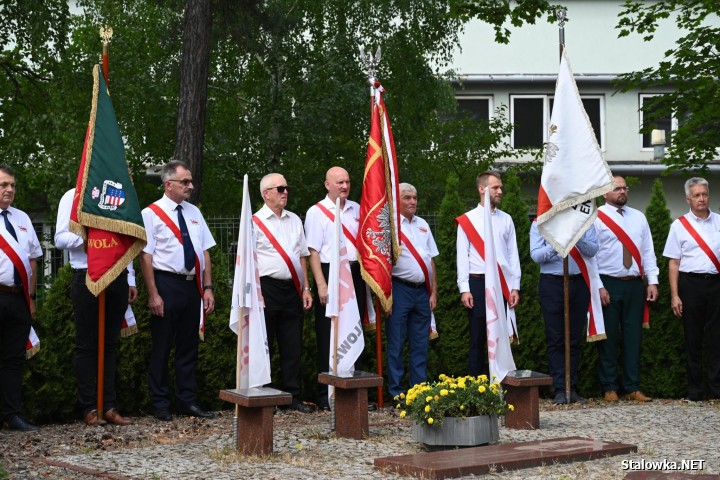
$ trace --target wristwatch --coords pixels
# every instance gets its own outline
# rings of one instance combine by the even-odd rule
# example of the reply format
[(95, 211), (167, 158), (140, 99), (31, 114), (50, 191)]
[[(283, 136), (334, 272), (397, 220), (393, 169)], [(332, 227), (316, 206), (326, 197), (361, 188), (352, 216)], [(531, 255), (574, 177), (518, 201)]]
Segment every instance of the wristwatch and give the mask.
[(213, 285), (205, 285), (204, 287), (203, 285), (203, 290), (209, 290), (213, 291), (214, 289)]
[(310, 292), (312, 291), (311, 287), (303, 287), (303, 291), (307, 291)]

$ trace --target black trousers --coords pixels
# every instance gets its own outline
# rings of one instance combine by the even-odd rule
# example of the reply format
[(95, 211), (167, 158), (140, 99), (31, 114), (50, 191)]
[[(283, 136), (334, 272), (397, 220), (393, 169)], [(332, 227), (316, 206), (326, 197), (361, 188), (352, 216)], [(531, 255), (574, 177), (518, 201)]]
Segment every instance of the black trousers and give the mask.
[(474, 300), (474, 304), (472, 309), (468, 310), (469, 330), (470, 336), (469, 359), (469, 371), (470, 375), (475, 376), (488, 373), (487, 338), (486, 312), (485, 293), (485, 281), (484, 276), (480, 277), (475, 277), (471, 276), (469, 279), (469, 288)]
[[(315, 328), (317, 344), (317, 368), (318, 372), (325, 372), (329, 371), (330, 338), (331, 334), (331, 322), (330, 318), (325, 316), (326, 305), (321, 305), (318, 292), (317, 285), (315, 283), (314, 296)], [(358, 262), (351, 262), (350, 266), (358, 305), (359, 314), (361, 319), (365, 316), (367, 309), (366, 285), (361, 275), (360, 266)], [(318, 383), (317, 398), (318, 405), (326, 405), (328, 402), (328, 389), (327, 385)], [(321, 263), (323, 275), (327, 281), (329, 274), (329, 263)], [(355, 364), (356, 371), (362, 369), (361, 364), (363, 363), (360, 356)]]
[(295, 403), (300, 401), (301, 367), (301, 356), (303, 341), (303, 326), (304, 316), (302, 300), (291, 280), (280, 280), (266, 276), (260, 278), (262, 294), (264, 298), (265, 307), (264, 311), (269, 350), (271, 358), (275, 348), (274, 343), (277, 339), (283, 384), (281, 389), (291, 394)]
[(169, 369), (168, 364), (171, 351), (175, 346), (175, 396), (178, 408), (185, 408), (196, 404), (196, 383), (195, 374), (198, 356), (200, 311), (201, 299), (194, 280), (186, 280), (176, 275), (155, 271), (155, 280), (158, 291), (164, 302), (164, 317), (151, 316), (152, 348), (149, 369), (149, 391), (151, 402), (156, 410), (170, 408), (169, 382)]
[[(98, 299), (88, 289), (85, 282), (86, 269), (78, 269), (73, 272), (71, 288), (71, 297), (73, 304), (75, 331), (75, 344), (74, 367), (78, 392), (78, 400), (84, 415), (97, 407), (98, 339)], [(116, 278), (105, 290), (105, 315), (103, 412), (115, 407), (116, 397), (115, 379), (119, 341), (124, 315), (128, 305), (128, 294), (127, 271)]]
[(22, 411), (22, 384), (25, 361), (25, 350), (31, 325), (31, 317), (24, 296), (18, 293), (0, 292), (0, 395), (2, 402), (1, 418), (3, 419), (11, 415), (19, 415)]
[(712, 396), (720, 398), (720, 328), (720, 275), (705, 278), (680, 272), (678, 283), (678, 292), (683, 304), (683, 311), (682, 315), (687, 361), (688, 397), (692, 399), (704, 399), (704, 390), (702, 370), (703, 350), (704, 349), (708, 364), (708, 379)]
[[(545, 326), (549, 372), (553, 379), (553, 387), (556, 393), (565, 391), (564, 293), (563, 276), (542, 274), (539, 283), (540, 304), (543, 315)], [(574, 391), (577, 381), (577, 371), (581, 354), (582, 339), (587, 323), (587, 315), (590, 298), (590, 291), (581, 275), (571, 275), (569, 283), (570, 348), (570, 369), (571, 387)]]

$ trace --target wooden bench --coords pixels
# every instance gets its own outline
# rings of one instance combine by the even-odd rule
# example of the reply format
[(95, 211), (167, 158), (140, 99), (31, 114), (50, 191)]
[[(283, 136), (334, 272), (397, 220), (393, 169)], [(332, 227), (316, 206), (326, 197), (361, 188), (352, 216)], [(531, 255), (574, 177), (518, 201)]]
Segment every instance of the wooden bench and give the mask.
[(367, 437), (369, 432), (368, 401), (368, 388), (383, 386), (383, 378), (373, 373), (357, 371), (351, 376), (337, 376), (330, 373), (318, 373), (318, 382), (335, 387), (335, 430), (338, 437), (361, 439)]
[(506, 390), (506, 401), (514, 407), (514, 411), (508, 411), (505, 417), (505, 426), (508, 428), (519, 429), (539, 429), (539, 386), (552, 385), (552, 378), (548, 375), (536, 372), (520, 370), (520, 371), (510, 372), (501, 383)]
[(275, 406), (282, 405), (288, 405), (292, 403), (292, 394), (270, 388), (253, 388), (251, 389), (243, 389), (221, 390), (219, 395), (221, 399), (239, 406), (236, 431), (237, 442), (236, 447), (239, 452), (248, 455), (269, 455), (273, 453), (273, 418)]

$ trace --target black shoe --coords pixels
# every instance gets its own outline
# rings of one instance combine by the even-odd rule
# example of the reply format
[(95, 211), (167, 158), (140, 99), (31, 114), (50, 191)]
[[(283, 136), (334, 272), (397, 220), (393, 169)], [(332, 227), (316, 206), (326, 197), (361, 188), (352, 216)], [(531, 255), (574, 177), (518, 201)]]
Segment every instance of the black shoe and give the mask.
[(373, 412), (378, 410), (377, 404), (373, 403), (369, 403), (368, 406), (368, 412)]
[(156, 419), (167, 422), (172, 421), (173, 418), (170, 412), (166, 409), (159, 409), (155, 411), (154, 416)]
[(571, 403), (580, 403), (581, 405), (585, 405), (589, 402), (586, 399), (578, 395), (576, 391), (572, 390), (571, 393)]
[(289, 406), (288, 410), (294, 410), (303, 413), (311, 413), (314, 411), (313, 408), (300, 402), (296, 402), (298, 403), (293, 403)]
[(566, 397), (564, 393), (560, 392), (555, 394), (554, 398), (552, 403), (556, 405), (567, 404)]
[(191, 406), (180, 409), (179, 412), (181, 415), (211, 419), (215, 418), (215, 413), (211, 412), (206, 412), (202, 410), (199, 406), (195, 405), (191, 405)]
[(29, 423), (22, 418), (18, 415), (10, 415), (5, 419), (4, 423), (4, 427), (10, 430), (25, 431), (35, 431), (40, 428)]
[(323, 411), (331, 411), (331, 409), (327, 401), (323, 402), (321, 401), (317, 403), (317, 409)]

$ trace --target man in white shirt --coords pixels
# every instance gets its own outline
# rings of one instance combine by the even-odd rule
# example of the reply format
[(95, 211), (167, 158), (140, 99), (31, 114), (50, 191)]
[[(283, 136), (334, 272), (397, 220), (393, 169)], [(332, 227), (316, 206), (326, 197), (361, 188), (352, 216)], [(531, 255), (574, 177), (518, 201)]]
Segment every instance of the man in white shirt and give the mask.
[(312, 307), (312, 296), (307, 273), (307, 258), (310, 254), (301, 220), (293, 213), (285, 210), (290, 188), (282, 175), (272, 172), (261, 179), (260, 190), (265, 205), (253, 215), (256, 249), (262, 294), (264, 299), (266, 328), (271, 358), (276, 338), (278, 344), (283, 382), (282, 389), (294, 397), (289, 408), (304, 413), (312, 413), (312, 408), (302, 403), (300, 393), (302, 340), (304, 312)]
[(408, 339), (408, 354), (409, 386), (411, 387), (427, 380), (427, 354), (432, 313), (437, 303), (436, 271), (434, 259), (439, 253), (427, 221), (415, 215), (417, 208), (417, 191), (414, 186), (403, 182), (399, 186), (401, 219), (401, 253), (393, 269), (392, 282), (393, 302), (392, 311), (386, 322), (388, 370), (388, 391), (393, 398), (407, 390), (402, 385), (404, 370), (403, 348)]
[(521, 272), (514, 224), (510, 215), (498, 209), (502, 201), (503, 187), (499, 173), (486, 171), (479, 174), (477, 178), (477, 184), (480, 200), (479, 206), (456, 219), (459, 224), (457, 232), (457, 280), (462, 303), (468, 310), (470, 340), (469, 363), (469, 374), (475, 376), (488, 373), (485, 292), (485, 273), (484, 248), (478, 248), (484, 234), (484, 199), (485, 189), (489, 189), (496, 249), (497, 261), (502, 270), (510, 292), (508, 306), (513, 309), (519, 302), (519, 295)]
[(25, 351), (31, 328), (31, 321), (35, 314), (37, 259), (43, 255), (37, 236), (30, 220), (26, 213), (11, 206), (15, 196), (16, 184), (13, 170), (5, 165), (0, 165), (0, 209), (3, 219), (0, 223), (0, 406), (0, 418), (5, 428), (22, 431), (32, 431), (38, 428), (22, 418), (22, 384), (25, 361)]
[(199, 209), (186, 201), (193, 190), (192, 174), (187, 165), (179, 161), (171, 161), (162, 168), (161, 177), (165, 192), (163, 197), (142, 211), (143, 220), (147, 234), (147, 244), (141, 255), (141, 267), (148, 294), (151, 319), (152, 346), (149, 369), (149, 391), (156, 418), (162, 421), (171, 421), (168, 375), (168, 365), (171, 349), (175, 346), (175, 386), (176, 408), (181, 415), (209, 418), (214, 418), (213, 412), (205, 412), (197, 405), (195, 373), (198, 355), (199, 329), (204, 321), (204, 316), (213, 312), (215, 305), (209, 249), (216, 244)]
[(720, 398), (720, 293), (720, 261), (717, 256), (720, 251), (720, 216), (710, 210), (708, 181), (695, 176), (685, 182), (686, 201), (690, 206), (690, 211), (672, 223), (663, 254), (669, 261), (669, 281), (672, 312), (683, 320), (686, 353), (688, 386), (687, 399), (691, 401), (702, 401), (705, 397), (702, 372), (703, 360), (703, 343), (707, 357), (710, 393), (713, 398)]
[(105, 290), (105, 311), (103, 416), (104, 420), (100, 420), (97, 409), (98, 305), (98, 298), (92, 294), (86, 286), (87, 256), (83, 248), (83, 239), (69, 230), (71, 212), (76, 189), (72, 188), (64, 194), (59, 203), (54, 240), (56, 248), (68, 251), (73, 274), (71, 288), (75, 328), (75, 344), (74, 367), (78, 392), (78, 401), (81, 406), (83, 418), (86, 424), (91, 426), (100, 425), (106, 421), (118, 425), (127, 425), (131, 422), (120, 415), (115, 406), (116, 396), (115, 378), (119, 343), (124, 316), (129, 303), (134, 303), (138, 295), (135, 280), (135, 273), (132, 263)]
[[(640, 389), (640, 364), (642, 327), (647, 301), (656, 301), (658, 296), (658, 269), (649, 225), (643, 213), (626, 205), (629, 190), (623, 177), (614, 176), (615, 188), (604, 195), (605, 204), (598, 209), (599, 213), (594, 225), (598, 236), (599, 248), (596, 258), (601, 282), (600, 295), (607, 339), (597, 342), (599, 358), (598, 366), (599, 378), (606, 401), (617, 401), (619, 385), (617, 375), (618, 341), (622, 343), (622, 380), (625, 399), (641, 402), (652, 401)], [(639, 256), (636, 260), (632, 251)], [(642, 277), (647, 279), (647, 287)]]
[[(337, 199), (339, 198), (342, 217), (343, 233), (346, 237), (345, 244), (353, 280), (360, 318), (363, 318), (366, 308), (366, 285), (361, 276), (355, 245), (358, 231), (360, 207), (358, 203), (348, 199), (350, 192), (350, 180), (348, 172), (344, 169), (336, 166), (329, 169), (326, 174), (325, 187), (328, 193), (324, 199), (308, 209), (304, 224), (308, 247), (310, 254), (309, 261), (315, 284), (314, 302), (315, 310), (315, 326), (317, 345), (317, 364), (318, 372), (328, 372), (329, 368), (330, 333), (331, 329), (330, 318), (325, 316), (328, 293), (328, 277), (331, 249), (334, 235), (333, 226)], [(317, 405), (321, 410), (329, 410), (327, 389), (327, 385), (318, 384)]]

